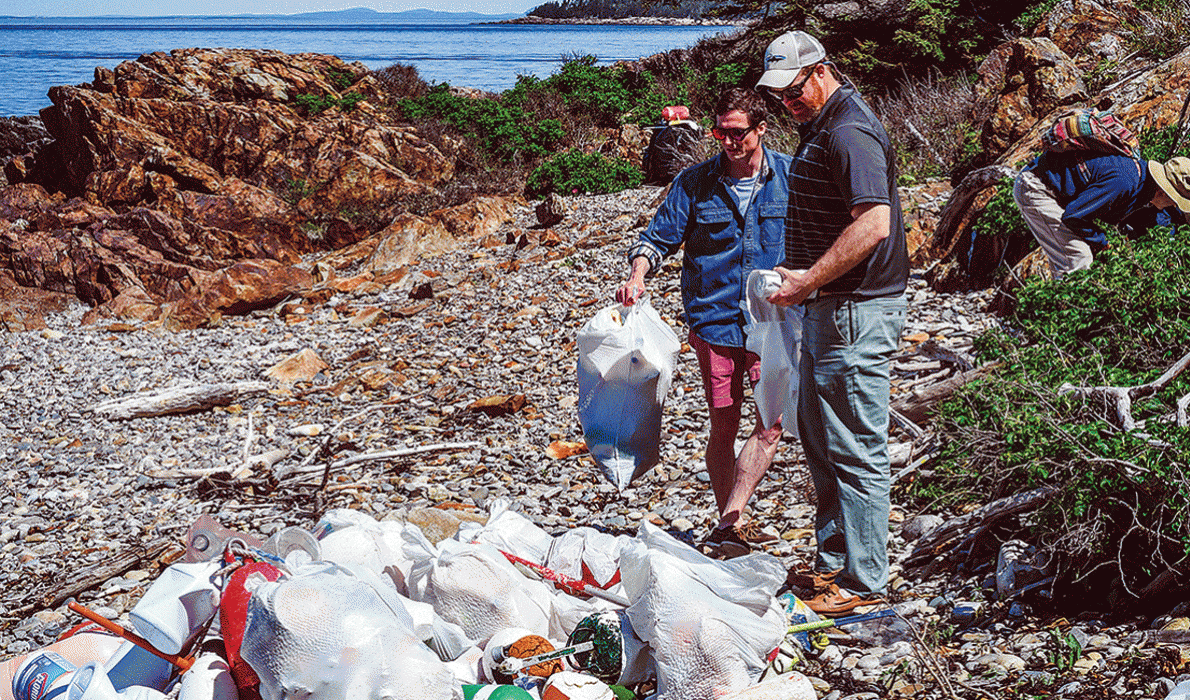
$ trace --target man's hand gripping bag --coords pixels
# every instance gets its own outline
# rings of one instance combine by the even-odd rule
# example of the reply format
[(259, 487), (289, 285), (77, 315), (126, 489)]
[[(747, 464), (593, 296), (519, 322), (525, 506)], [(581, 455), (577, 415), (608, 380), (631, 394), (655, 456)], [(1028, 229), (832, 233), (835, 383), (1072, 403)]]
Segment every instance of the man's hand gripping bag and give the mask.
[(578, 353), (579, 417), (588, 449), (607, 478), (621, 491), (658, 462), (662, 408), (671, 383), (681, 345), (677, 336), (644, 297), (631, 306), (613, 306), (602, 309), (579, 330), (577, 338)]

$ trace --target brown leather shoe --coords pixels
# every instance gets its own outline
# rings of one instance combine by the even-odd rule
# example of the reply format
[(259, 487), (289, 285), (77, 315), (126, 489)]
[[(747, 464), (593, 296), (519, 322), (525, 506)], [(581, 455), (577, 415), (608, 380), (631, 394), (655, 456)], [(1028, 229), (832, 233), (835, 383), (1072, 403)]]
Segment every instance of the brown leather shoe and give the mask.
[(806, 601), (806, 605), (812, 610), (823, 617), (840, 617), (851, 613), (861, 606), (874, 605), (884, 602), (882, 597), (875, 595), (859, 595), (844, 590), (831, 583), (824, 592)]
[(833, 583), (841, 570), (830, 572), (809, 571), (790, 569), (787, 574), (786, 584), (790, 587), (804, 591), (811, 591), (815, 595), (824, 591)]
[(733, 528), (738, 538), (751, 545), (763, 545), (778, 541), (780, 538), (776, 535), (763, 531), (758, 523), (754, 520), (750, 520), (742, 524), (736, 524)]
[(734, 526), (715, 527), (700, 545), (699, 549), (709, 557), (722, 560), (735, 558), (751, 553), (752, 547), (738, 533)]

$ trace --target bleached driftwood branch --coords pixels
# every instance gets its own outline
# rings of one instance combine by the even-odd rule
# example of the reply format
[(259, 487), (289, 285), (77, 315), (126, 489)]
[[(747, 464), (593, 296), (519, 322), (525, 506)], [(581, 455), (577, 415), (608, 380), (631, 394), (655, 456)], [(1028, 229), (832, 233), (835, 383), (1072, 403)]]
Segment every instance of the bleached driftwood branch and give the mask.
[[(1101, 386), (1097, 387), (1076, 387), (1068, 383), (1062, 385), (1058, 391), (1059, 395), (1072, 393), (1083, 398), (1099, 398), (1108, 403), (1113, 404), (1120, 427), (1127, 431), (1133, 430), (1138, 426), (1132, 415), (1131, 408), (1134, 400), (1154, 395), (1163, 389), (1190, 366), (1190, 353), (1187, 353), (1155, 380), (1146, 384), (1130, 387)], [(1184, 417), (1185, 408), (1179, 400), (1179, 422)]]
[(948, 398), (963, 385), (985, 376), (992, 370), (1000, 366), (1001, 362), (995, 361), (928, 386), (894, 402), (891, 408), (896, 412), (897, 420), (904, 420), (917, 424), (925, 420), (937, 404)]
[(127, 419), (184, 413), (228, 405), (239, 399), (264, 394), (270, 389), (268, 382), (245, 381), (241, 382), (172, 387), (156, 391), (141, 393), (128, 397), (113, 399), (96, 404), (88, 410), (111, 419)]
[[(329, 471), (341, 470), (365, 462), (386, 460), (440, 451), (446, 451), (470, 449), (478, 449), (484, 445), (479, 442), (468, 442), (464, 443), (441, 443), (401, 449), (360, 454), (330, 463)], [(279, 479), (327, 471), (328, 467), (321, 465), (304, 464), (286, 469), (278, 470), (275, 476)]]
[(935, 566), (963, 548), (962, 545), (981, 533), (991, 525), (1007, 517), (1036, 509), (1059, 492), (1056, 487), (1046, 486), (1034, 490), (1003, 498), (986, 505), (973, 512), (948, 520), (925, 536), (916, 545), (904, 564), (907, 569), (930, 565)]

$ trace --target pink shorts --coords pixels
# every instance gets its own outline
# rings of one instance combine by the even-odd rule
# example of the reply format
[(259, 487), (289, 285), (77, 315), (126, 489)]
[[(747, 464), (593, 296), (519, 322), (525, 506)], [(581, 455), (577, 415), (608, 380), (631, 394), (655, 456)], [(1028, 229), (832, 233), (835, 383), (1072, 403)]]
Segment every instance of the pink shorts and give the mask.
[(750, 382), (754, 385), (758, 382), (760, 374), (759, 356), (742, 348), (722, 346), (709, 344), (692, 331), (689, 334), (689, 343), (696, 353), (708, 405), (714, 408), (722, 408), (743, 403), (744, 395), (743, 374), (748, 373)]

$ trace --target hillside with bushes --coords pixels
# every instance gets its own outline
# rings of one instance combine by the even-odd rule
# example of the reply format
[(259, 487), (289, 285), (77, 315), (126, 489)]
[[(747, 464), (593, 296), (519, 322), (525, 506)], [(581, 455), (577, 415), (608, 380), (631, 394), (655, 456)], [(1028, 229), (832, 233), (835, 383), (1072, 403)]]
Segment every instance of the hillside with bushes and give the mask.
[(659, 3), (648, 0), (550, 0), (530, 10), (526, 16), (550, 19), (620, 19), (634, 17), (701, 18), (716, 5), (710, 0), (681, 0), (674, 2)]

